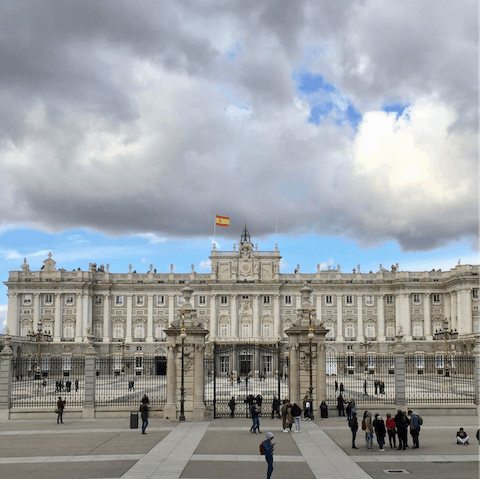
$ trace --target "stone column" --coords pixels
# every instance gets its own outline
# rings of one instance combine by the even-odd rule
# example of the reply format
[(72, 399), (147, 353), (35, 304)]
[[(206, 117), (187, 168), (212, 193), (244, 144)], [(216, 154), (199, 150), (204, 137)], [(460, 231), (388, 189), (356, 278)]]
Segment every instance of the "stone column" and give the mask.
[(283, 338), (282, 323), (280, 315), (280, 295), (276, 293), (273, 297), (274, 303), (274, 307), (273, 311), (274, 315), (273, 335), (274, 337)]
[(317, 349), (316, 372), (317, 395), (316, 399), (317, 417), (320, 417), (320, 405), (322, 401), (326, 400), (326, 354), (325, 350), (326, 348), (324, 343), (317, 342)]
[(317, 294), (316, 297), (316, 301), (317, 319), (321, 321), (322, 321), (322, 294)]
[(173, 345), (169, 345), (167, 355), (167, 400), (166, 404), (164, 408), (164, 418), (174, 420), (176, 419), (177, 412), (176, 401), (176, 392), (177, 388), (176, 379), (176, 364), (175, 360), (176, 352), (176, 347)]
[(4, 346), (0, 354), (0, 421), (6, 421), (10, 419), (9, 414), (10, 407), (11, 387), (12, 376), (11, 369), (11, 365), (13, 354), (13, 352), (10, 346), (10, 335), (5, 335), (4, 339), (5, 341)]
[(433, 340), (432, 330), (431, 313), (431, 293), (425, 293), (424, 296), (424, 333), (426, 341)]
[(147, 316), (147, 327), (146, 342), (154, 342), (153, 329), (153, 301), (154, 299), (152, 293), (147, 296), (148, 307)]
[(171, 326), (173, 321), (174, 321), (174, 315), (175, 299), (175, 295), (171, 294), (169, 294), (168, 297), (168, 313), (169, 317), (168, 320), (168, 324), (169, 328)]
[(54, 333), (53, 342), (60, 342), (62, 337), (62, 312), (61, 297), (61, 293), (55, 293), (55, 308), (54, 329)]
[(33, 333), (37, 332), (38, 323), (40, 319), (40, 294), (38, 293), (34, 293), (33, 298)]
[(395, 361), (395, 387), (396, 407), (397, 409), (406, 410), (406, 400), (405, 377), (405, 351), (402, 344), (398, 342), (394, 349)]
[(457, 310), (457, 316), (458, 320), (456, 325), (453, 325), (453, 329), (457, 329), (459, 334), (471, 334), (473, 331), (472, 304), (472, 290), (462, 290), (458, 292), (457, 299), (458, 303)]
[(83, 307), (82, 292), (78, 293), (76, 298), (77, 302), (76, 311), (75, 337), (75, 342), (82, 342), (83, 320)]
[(205, 344), (195, 344), (194, 361), (195, 361), (194, 368), (194, 393), (193, 416), (193, 420), (204, 420), (206, 410), (204, 400), (204, 372), (203, 368), (204, 364), (204, 356)]
[(10, 335), (14, 336), (18, 336), (21, 334), (19, 322), (19, 297), (18, 293), (14, 292), (8, 292), (8, 301), (7, 324), (8, 330)]
[(458, 314), (457, 309), (457, 291), (452, 291), (451, 294), (451, 312), (451, 316), (447, 319), (451, 319), (450, 324), (451, 322), (451, 327), (456, 328), (458, 332), (458, 328), (454, 325), (456, 325), (456, 319)]
[(111, 338), (111, 317), (110, 300), (110, 296), (108, 293), (103, 295), (103, 299), (104, 303), (103, 304), (104, 308), (103, 317), (103, 343), (109, 343)]
[(290, 402), (300, 404), (300, 398), (299, 383), (300, 379), (299, 362), (299, 344), (290, 344), (290, 357), (289, 374), (290, 396)]
[(403, 300), (402, 312), (403, 310), (405, 328), (404, 331), (405, 337), (405, 341), (412, 341), (412, 336), (411, 313), (411, 308), (410, 304), (411, 294), (403, 294)]
[(377, 330), (378, 337), (378, 341), (386, 341), (385, 330), (385, 305), (384, 301), (385, 295), (380, 293), (377, 298), (377, 302), (378, 324), (378, 332)]
[[(85, 380), (85, 397), (82, 415), (82, 419), (95, 419), (95, 397), (96, 375), (96, 369), (95, 365), (96, 359), (96, 354), (92, 343), (90, 343), (85, 353), (85, 372), (84, 376)], [(91, 332), (88, 339), (91, 340)]]
[(296, 307), (295, 307), (297, 310), (301, 308), (302, 306), (302, 302), (301, 295), (296, 295), (295, 298), (296, 303)]
[(237, 296), (238, 295), (235, 294), (231, 295), (231, 334), (233, 338), (237, 339), (239, 338), (238, 331), (237, 305)]
[(341, 295), (336, 295), (337, 305), (337, 332), (336, 341), (340, 341), (341, 343), (344, 339), (343, 334), (343, 327), (342, 306), (342, 302), (343, 296)]
[[(451, 297), (450, 293), (446, 293), (443, 297), (444, 309), (444, 316), (450, 320), (452, 316), (451, 315)], [(430, 297), (430, 301), (431, 303), (431, 299)]]
[(125, 343), (131, 343), (132, 341), (132, 322), (133, 316), (132, 303), (133, 303), (131, 294), (130, 294), (126, 296), (127, 298), (127, 311), (126, 328)]
[(259, 303), (259, 296), (260, 295), (257, 294), (253, 295), (253, 309), (252, 307), (253, 313), (253, 337), (257, 339), (261, 337), (260, 324)]
[(363, 295), (357, 295), (357, 341), (363, 341), (364, 339), (363, 322)]
[(92, 296), (88, 293), (84, 293), (82, 298), (83, 308), (83, 337), (87, 338), (87, 328), (90, 328), (90, 332), (92, 332)]
[(213, 340), (217, 338), (218, 334), (217, 316), (216, 307), (216, 295), (214, 294), (210, 296), (210, 339)]

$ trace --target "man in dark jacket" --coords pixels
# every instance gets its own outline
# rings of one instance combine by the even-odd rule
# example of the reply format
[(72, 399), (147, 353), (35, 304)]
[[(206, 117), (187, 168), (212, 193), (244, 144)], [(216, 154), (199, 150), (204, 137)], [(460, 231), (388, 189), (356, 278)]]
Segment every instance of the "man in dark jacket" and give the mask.
[(276, 413), (278, 419), (279, 417), (280, 419), (280, 400), (275, 396), (272, 403), (272, 409), (271, 418), (273, 419)]
[(343, 397), (342, 394), (338, 394), (340, 395), (337, 398), (337, 403), (338, 415), (341, 416), (345, 416), (345, 410), (344, 405), (346, 402)]
[(395, 422), (397, 429), (397, 433), (399, 442), (399, 446), (397, 450), (406, 450), (406, 441), (407, 429), (409, 421), (399, 408), (395, 417)]
[(412, 437), (413, 443), (413, 448), (419, 448), (419, 437), (421, 426), (420, 428), (419, 418), (418, 414), (409, 410), (408, 411), (408, 415), (410, 419), (410, 433)]
[(355, 445), (355, 441), (358, 428), (358, 423), (357, 416), (355, 412), (353, 412), (350, 419), (349, 420), (348, 424), (351, 430), (352, 434), (352, 448), (354, 449), (358, 449)]
[(142, 434), (146, 434), (146, 432), (145, 431), (148, 425), (148, 405), (142, 402), (139, 409), (141, 415), (142, 421)]
[(230, 413), (231, 418), (234, 418), (235, 410), (236, 406), (236, 402), (234, 397), (232, 395), (231, 399), (228, 404), (231, 411), (231, 415)]

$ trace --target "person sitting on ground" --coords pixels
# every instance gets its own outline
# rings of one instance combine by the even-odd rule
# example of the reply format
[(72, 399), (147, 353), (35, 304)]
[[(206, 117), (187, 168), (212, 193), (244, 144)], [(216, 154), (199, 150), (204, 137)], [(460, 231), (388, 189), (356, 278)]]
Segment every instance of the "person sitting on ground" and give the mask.
[(469, 437), (462, 427), (461, 426), (459, 430), (456, 434), (457, 440), (457, 444), (469, 445)]

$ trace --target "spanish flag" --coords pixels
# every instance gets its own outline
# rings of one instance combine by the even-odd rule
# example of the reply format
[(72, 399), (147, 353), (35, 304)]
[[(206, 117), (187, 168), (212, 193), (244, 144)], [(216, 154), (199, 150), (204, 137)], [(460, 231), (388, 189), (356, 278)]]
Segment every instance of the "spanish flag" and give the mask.
[(230, 224), (230, 218), (216, 215), (216, 224), (217, 226), (228, 227)]

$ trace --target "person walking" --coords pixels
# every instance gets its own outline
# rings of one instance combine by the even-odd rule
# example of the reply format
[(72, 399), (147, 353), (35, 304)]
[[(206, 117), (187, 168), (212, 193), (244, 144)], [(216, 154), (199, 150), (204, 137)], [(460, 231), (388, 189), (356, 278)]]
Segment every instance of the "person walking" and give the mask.
[(149, 399), (147, 395), (148, 394), (144, 394), (143, 399), (142, 397), (141, 403), (144, 404), (148, 405), (149, 403)]
[(340, 394), (343, 394), (344, 392), (344, 386), (342, 381), (340, 384)]
[(273, 419), (276, 413), (278, 419), (279, 418), (281, 417), (280, 412), (280, 401), (277, 396), (274, 396), (274, 398), (272, 404), (272, 409), (271, 418)]
[(419, 448), (419, 436), (421, 428), (421, 422), (419, 415), (411, 410), (408, 410), (408, 415), (410, 419), (410, 433), (412, 437), (413, 443), (413, 449), (418, 448)]
[(236, 403), (234, 396), (232, 396), (228, 404), (229, 407), (231, 411), (230, 416), (232, 418), (234, 418), (235, 413)]
[(364, 417), (365, 421), (365, 438), (367, 446), (367, 450), (369, 451), (373, 451), (373, 426), (371, 412), (369, 411), (365, 411)]
[(344, 405), (346, 401), (344, 399), (341, 392), (337, 398), (337, 404), (338, 414), (339, 418), (341, 416), (345, 417), (345, 410)]
[(348, 421), (351, 419), (353, 410), (353, 400), (351, 399), (349, 399), (346, 407), (347, 421)]
[(338, 389), (338, 383), (336, 379), (335, 381), (335, 393), (337, 393)]
[(358, 423), (357, 416), (355, 412), (352, 412), (350, 420), (349, 418), (348, 424), (351, 430), (352, 434), (352, 448), (354, 449), (358, 449), (355, 445), (356, 433), (357, 435), (358, 427)]
[(263, 445), (265, 458), (268, 465), (267, 472), (267, 479), (270, 479), (273, 472), (273, 459), (274, 447), (275, 443), (271, 442), (274, 437), (273, 432), (267, 432), (265, 439), (262, 444)]
[(295, 431), (296, 433), (300, 432), (300, 420), (302, 411), (300, 407), (295, 403), (294, 403), (291, 409), (292, 414), (295, 424)]
[(61, 399), (63, 398), (62, 397), (58, 397), (57, 406), (56, 413), (57, 411), (57, 424), (62, 423), (63, 425), (63, 413), (66, 403), (66, 401)]
[(384, 446), (385, 444), (386, 429), (384, 421), (382, 417), (381, 416), (377, 416), (375, 421), (375, 425), (374, 427), (377, 440), (379, 447), (379, 451), (384, 452), (385, 452)]
[(286, 398), (283, 402), (282, 408), (281, 410), (282, 420), (282, 424), (283, 432), (288, 432), (287, 425), (287, 405), (288, 401)]
[(394, 419), (396, 425), (399, 445), (397, 450), (406, 450), (406, 438), (407, 432), (408, 420), (401, 410), (399, 409)]
[(396, 448), (396, 426), (395, 421), (392, 417), (390, 413), (388, 413), (387, 416), (386, 426), (389, 439), (390, 448), (392, 448), (392, 441), (393, 443), (393, 448)]
[(75, 381), (75, 392), (78, 392), (79, 387), (79, 383), (78, 379), (76, 380)]
[(141, 415), (142, 423), (142, 434), (146, 434), (146, 432), (145, 431), (148, 425), (148, 404), (142, 402), (139, 409)]
[(252, 424), (250, 431), (256, 434), (257, 429), (259, 433), (261, 433), (260, 429), (259, 414), (259, 410), (255, 404), (253, 404), (251, 408)]
[(367, 381), (365, 378), (363, 387), (364, 393), (364, 395), (368, 395), (367, 390)]

